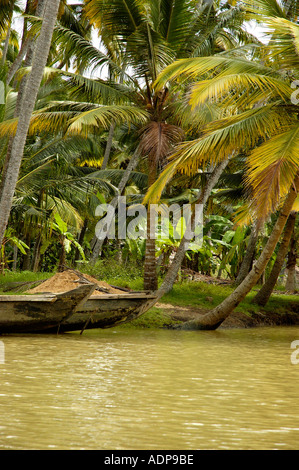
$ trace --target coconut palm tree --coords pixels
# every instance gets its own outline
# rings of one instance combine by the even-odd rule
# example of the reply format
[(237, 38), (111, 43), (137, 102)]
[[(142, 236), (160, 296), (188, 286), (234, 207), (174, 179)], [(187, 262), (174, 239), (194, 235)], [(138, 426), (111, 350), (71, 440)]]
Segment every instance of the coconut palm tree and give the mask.
[(286, 291), (293, 293), (297, 292), (296, 288), (297, 286), (297, 273), (296, 271), (298, 255), (298, 228), (294, 227), (292, 232), (291, 237), (288, 254), (287, 255), (287, 262), (286, 264), (287, 274), (285, 286)]
[(295, 211), (291, 211), (285, 226), (284, 234), (280, 244), (274, 264), (268, 278), (257, 294), (254, 298), (252, 302), (262, 306), (266, 305), (275, 287), (289, 248), (291, 239), (293, 234), (296, 220), (297, 213)]
[[(107, 129), (126, 121), (137, 123), (136, 134), (139, 139), (138, 149), (128, 169), (134, 168), (138, 162), (139, 154), (146, 157), (150, 183), (154, 181), (158, 173), (165, 163), (165, 158), (182, 135), (181, 127), (198, 127), (213, 115), (213, 106), (203, 107), (202, 113), (190, 113), (190, 108), (178, 100), (181, 96), (179, 89), (169, 92), (168, 87), (156, 92), (152, 86), (159, 72), (176, 57), (180, 57), (224, 51), (235, 46), (247, 36), (242, 28), (243, 14), (238, 7), (222, 7), (219, 2), (204, 2), (199, 7), (197, 2), (176, 0), (163, 2), (132, 0), (125, 2), (116, 0), (112, 2), (102, 1), (86, 1), (86, 15), (97, 28), (107, 53), (103, 53), (73, 29), (67, 28), (61, 24), (57, 26), (55, 33), (56, 48), (63, 51), (64, 45), (68, 45), (67, 50), (73, 50), (81, 70), (88, 65), (97, 68), (107, 66), (110, 71), (109, 80), (93, 80), (58, 69), (56, 73), (63, 73), (69, 80), (64, 84), (72, 90), (72, 98), (80, 96), (80, 101), (57, 102), (48, 107), (45, 113), (39, 112), (39, 117), (31, 127), (33, 131), (39, 129), (42, 117), (44, 130), (62, 129), (65, 124), (65, 132), (89, 132), (93, 128), (96, 132), (99, 126)], [(147, 246), (145, 286), (154, 289), (157, 285), (154, 241), (149, 238)], [(8, 131), (9, 122), (2, 129)], [(121, 181), (123, 188), (126, 183), (125, 179)], [(17, 124), (10, 122), (12, 129)], [(146, 125), (141, 124), (145, 117)]]
[[(148, 123), (139, 131), (139, 153), (147, 158), (149, 185), (154, 182), (168, 155), (176, 144), (183, 136), (182, 129), (183, 119), (187, 114), (185, 109), (177, 106), (180, 95), (178, 90), (171, 93), (167, 86), (156, 92), (153, 85), (160, 71), (175, 58), (223, 51), (231, 47), (235, 47), (239, 40), (246, 37), (245, 31), (241, 28), (243, 19), (239, 8), (222, 8), (219, 2), (203, 2), (200, 6), (196, 1), (177, 0), (156, 2), (152, 0), (143, 1), (137, 0), (120, 1), (94, 0), (86, 0), (86, 14), (98, 30), (102, 40), (112, 58), (116, 51), (122, 58), (121, 65), (127, 83), (134, 84), (136, 94), (130, 94), (135, 105), (148, 111)], [(148, 222), (148, 232), (146, 248), (144, 285), (146, 289), (156, 290), (157, 286), (155, 251), (155, 240), (149, 236), (150, 225)], [(234, 25), (234, 36), (231, 30)]]
[[(282, 17), (265, 19), (271, 32), (271, 46), (265, 46), (262, 50), (264, 61), (260, 65), (242, 58), (223, 56), (188, 59), (175, 62), (162, 73), (157, 83), (161, 85), (175, 77), (195, 81), (190, 94), (192, 106), (199, 106), (209, 100), (220, 101), (226, 110), (226, 116), (217, 122), (207, 126), (202, 136), (194, 141), (184, 143), (173, 157), (173, 161), (168, 165), (155, 185), (151, 188), (150, 197), (159, 197), (165, 184), (177, 172), (194, 173), (200, 164), (217, 163), (227, 159), (232, 150), (253, 149), (247, 158), (247, 174), (245, 183), (251, 197), (249, 208), (254, 217), (260, 224), (283, 203), (276, 224), (260, 257), (250, 272), (243, 281), (227, 299), (201, 319), (187, 324), (185, 328), (216, 329), (252, 288), (259, 279), (271, 257), (295, 202), (299, 188), (299, 163), (298, 159), (299, 131), (297, 115), (298, 110), (291, 102), (292, 90), (289, 77), (295, 77), (298, 72), (298, 25)], [(264, 0), (263, 4), (276, 3)], [(284, 41), (280, 41), (283, 34)]]
[(23, 94), (20, 115), (18, 122), (17, 130), (12, 143), (10, 154), (7, 159), (7, 164), (3, 175), (2, 175), (0, 199), (0, 242), (2, 242), (9, 217), (11, 206), (21, 164), (23, 153), (32, 113), (34, 109), (35, 102), (46, 64), (51, 44), (52, 36), (58, 12), (60, 0), (53, 0), (46, 3), (41, 31), (36, 43), (32, 65), (32, 69)]

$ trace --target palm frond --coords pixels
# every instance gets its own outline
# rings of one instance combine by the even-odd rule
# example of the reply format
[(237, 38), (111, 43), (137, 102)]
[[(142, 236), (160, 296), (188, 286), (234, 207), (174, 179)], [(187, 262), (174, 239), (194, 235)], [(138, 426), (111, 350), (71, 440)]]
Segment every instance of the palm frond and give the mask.
[(265, 218), (271, 213), (276, 210), (281, 199), (286, 196), (292, 184), (299, 169), (299, 162), (298, 158), (299, 146), (299, 125), (296, 123), (285, 132), (272, 137), (263, 144), (255, 149), (250, 155), (248, 159), (248, 171), (246, 179), (246, 183), (253, 197), (250, 205), (252, 209), (261, 218)]
[(125, 122), (139, 124), (144, 124), (148, 119), (148, 113), (145, 111), (132, 106), (119, 106), (113, 105), (111, 106), (98, 106), (93, 109), (80, 113), (78, 116), (72, 118), (69, 123), (67, 131), (68, 134), (87, 132), (91, 128), (96, 128), (100, 127), (104, 129), (108, 129), (113, 121), (118, 124)]
[(179, 50), (186, 45), (186, 37), (189, 33), (191, 23), (194, 19), (195, 13), (190, 4), (184, 0), (163, 0), (159, 2), (152, 0), (149, 3), (151, 11), (151, 16), (155, 30), (158, 31), (168, 44), (171, 44), (174, 49)]
[[(287, 128), (288, 116), (276, 110), (274, 104), (270, 104), (263, 107), (250, 110), (235, 116), (220, 120), (206, 127), (205, 132), (201, 137), (192, 141), (181, 144), (176, 151), (170, 158), (170, 162), (160, 176), (156, 182), (149, 190), (146, 196), (146, 201), (157, 202), (160, 198), (163, 190), (170, 180), (176, 173), (180, 172), (189, 176), (196, 174), (200, 168), (205, 168), (208, 164), (214, 166), (233, 155), (244, 149), (250, 150), (260, 143), (261, 139), (265, 140), (271, 135), (281, 132)], [(294, 122), (290, 119), (289, 123)]]
[(261, 18), (272, 17), (279, 17), (285, 18), (286, 16), (283, 7), (279, 1), (275, 0), (245, 0), (244, 2), (247, 8), (247, 14), (248, 19), (261, 20)]
[(139, 147), (141, 153), (146, 156), (156, 165), (158, 161), (164, 159), (170, 152), (173, 146), (183, 139), (183, 130), (177, 126), (160, 122), (151, 121), (141, 129), (140, 134), (141, 137)]
[[(228, 106), (228, 102), (232, 102), (237, 108), (239, 97), (242, 101), (244, 98), (244, 90), (246, 90), (245, 97), (247, 105), (264, 102), (270, 98), (275, 99), (280, 98), (285, 102), (289, 103), (291, 95), (293, 91), (290, 85), (284, 81), (270, 76), (258, 74), (247, 73), (227, 74), (222, 72), (215, 77), (209, 80), (203, 80), (193, 86), (191, 92), (190, 104), (194, 107), (199, 105), (205, 102), (214, 100), (221, 101), (223, 106)], [(223, 101), (229, 94), (230, 100)], [(255, 94), (251, 94), (255, 89), (259, 92)]]
[[(148, 119), (149, 115), (146, 111), (129, 105), (120, 106), (120, 105), (103, 106), (90, 103), (63, 101), (65, 102), (53, 102), (45, 108), (34, 112), (32, 116), (29, 131), (29, 135), (37, 135), (49, 133), (54, 133), (58, 134), (65, 133), (69, 135), (80, 134), (87, 136), (89, 132), (100, 129), (108, 129), (112, 122), (119, 124), (123, 123), (144, 125)], [(0, 123), (0, 137), (8, 134), (13, 135), (16, 130), (18, 121), (16, 118)]]
[(264, 76), (273, 76), (273, 69), (269, 67), (249, 61), (245, 59), (235, 58), (231, 58), (226, 56), (218, 55), (219, 56), (200, 57), (184, 59), (179, 59), (166, 68), (159, 76), (155, 84), (156, 88), (160, 88), (170, 81), (179, 79), (181, 83), (188, 82), (192, 82), (205, 79), (213, 73), (219, 73), (225, 70), (226, 75), (236, 75), (241, 73), (252, 74), (261, 74)]
[(92, 73), (99, 68), (99, 73), (105, 67), (107, 67), (117, 75), (121, 75), (124, 71), (108, 56), (94, 45), (91, 40), (88, 40), (70, 29), (57, 24), (54, 33), (54, 38), (56, 46), (59, 46), (63, 52), (66, 47), (69, 49), (76, 58), (76, 62), (80, 65), (80, 69), (89, 69)]
[(116, 35), (120, 37), (126, 37), (134, 33), (143, 20), (143, 7), (142, 2), (135, 0), (85, 0), (85, 11), (92, 24), (100, 30), (112, 36)]
[[(70, 99), (74, 99), (82, 101), (89, 101), (95, 103), (100, 103), (117, 102), (122, 103), (136, 99), (136, 91), (131, 87), (124, 84), (120, 84), (108, 79), (106, 80), (98, 78), (94, 79), (83, 75), (62, 70), (56, 68), (46, 67), (44, 73), (44, 80), (52, 80), (54, 75), (60, 75), (63, 79), (63, 87)], [(130, 84), (135, 85), (134, 81), (132, 79)]]
[(83, 221), (81, 215), (73, 205), (67, 201), (55, 196), (48, 196), (46, 201), (47, 205), (46, 208), (52, 211), (52, 215), (58, 213), (61, 217), (66, 223), (67, 225), (73, 227), (77, 231), (82, 227)]

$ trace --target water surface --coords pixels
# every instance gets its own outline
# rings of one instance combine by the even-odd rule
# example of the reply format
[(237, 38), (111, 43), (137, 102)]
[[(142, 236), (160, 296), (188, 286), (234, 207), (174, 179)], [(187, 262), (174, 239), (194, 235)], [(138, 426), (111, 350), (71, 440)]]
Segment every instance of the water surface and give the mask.
[(267, 449), (299, 449), (299, 365), (291, 363), (291, 343), (299, 338), (299, 328), (290, 327), (244, 330), (219, 330), (215, 332), (197, 332), (134, 330), (85, 331), (83, 337), (75, 333), (57, 336), (29, 335), (5, 336), (0, 338), (4, 345), (5, 357), (4, 364), (0, 364), (0, 449), (46, 449), (85, 450), (104, 449), (126, 450)]

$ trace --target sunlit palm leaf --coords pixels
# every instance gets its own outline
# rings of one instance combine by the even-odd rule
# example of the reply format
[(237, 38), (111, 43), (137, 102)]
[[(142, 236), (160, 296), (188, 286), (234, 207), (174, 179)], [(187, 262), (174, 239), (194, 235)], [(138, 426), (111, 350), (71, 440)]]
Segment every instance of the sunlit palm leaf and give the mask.
[(124, 122), (141, 124), (146, 122), (148, 118), (148, 114), (147, 112), (132, 106), (98, 106), (93, 109), (80, 113), (79, 115), (71, 119), (67, 131), (69, 133), (77, 133), (86, 132), (90, 127), (108, 129), (112, 122), (115, 122), (119, 124)]
[(299, 195), (298, 195), (293, 206), (293, 210), (297, 212), (299, 212)]
[(253, 74), (258, 74), (273, 76), (273, 69), (244, 59), (232, 58), (217, 55), (217, 56), (201, 57), (177, 60), (163, 71), (159, 76), (156, 82), (157, 89), (163, 86), (169, 81), (178, 79), (182, 82), (193, 82), (200, 79), (202, 80), (210, 76), (209, 74), (218, 72), (219, 73), (224, 70), (227, 75), (236, 75), (240, 73)]
[(299, 123), (292, 126), (289, 130), (273, 137), (253, 151), (248, 158), (248, 164), (247, 185), (251, 189), (254, 196), (251, 205), (257, 215), (264, 218), (277, 209), (280, 199), (286, 196), (299, 169), (299, 161), (298, 157), (299, 151)]
[[(288, 116), (275, 110), (274, 104), (247, 111), (241, 114), (225, 119), (223, 119), (206, 127), (206, 133), (201, 137), (195, 140), (183, 143), (171, 157), (171, 161), (166, 168), (161, 174), (156, 183), (150, 189), (145, 199), (155, 203), (160, 197), (165, 186), (170, 180), (174, 174), (180, 172), (190, 176), (196, 174), (199, 168), (204, 168), (209, 164), (214, 166), (223, 160), (243, 149), (249, 150), (259, 143), (260, 139), (267, 139), (269, 135), (274, 134), (286, 129)], [(293, 122), (290, 117), (290, 123)]]
[[(59, 107), (59, 102), (55, 102), (46, 109), (34, 113), (32, 117), (29, 131), (29, 135), (44, 133), (54, 132), (58, 133), (65, 132), (69, 134), (78, 134), (82, 133), (85, 135), (93, 129), (108, 129), (112, 122), (119, 124), (123, 123), (144, 125), (148, 119), (148, 113), (141, 109), (131, 106), (104, 106), (87, 103), (83, 103), (65, 102), (61, 103), (61, 112), (53, 109)], [(8, 134), (14, 134), (17, 127), (17, 119), (11, 119), (11, 120), (0, 123), (0, 136), (4, 136)]]
[[(290, 85), (284, 81), (268, 76), (258, 74), (240, 73), (229, 75), (221, 73), (216, 77), (210, 80), (201, 81), (192, 87), (190, 103), (193, 107), (201, 104), (206, 101), (218, 99), (217, 101), (222, 100), (229, 93), (231, 98), (225, 102), (230, 101), (237, 106), (240, 96), (243, 100), (244, 89), (245, 93), (247, 106), (264, 101), (272, 97), (278, 97), (289, 103), (291, 95), (293, 91)], [(253, 95), (251, 92), (256, 89), (260, 92)]]

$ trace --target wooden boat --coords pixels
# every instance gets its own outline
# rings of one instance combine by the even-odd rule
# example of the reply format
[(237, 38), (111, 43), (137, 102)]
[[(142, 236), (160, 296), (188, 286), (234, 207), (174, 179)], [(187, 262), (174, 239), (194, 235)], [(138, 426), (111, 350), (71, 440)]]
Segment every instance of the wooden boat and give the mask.
[(61, 323), (66, 321), (68, 317), (74, 314), (78, 308), (82, 308), (82, 306), (94, 291), (96, 286), (92, 284), (85, 284), (67, 292), (56, 294), (22, 295), (0, 295), (0, 334), (11, 333), (21, 333), (42, 332), (54, 328), (57, 332)]
[(67, 332), (80, 330), (82, 334), (85, 329), (91, 329), (102, 328), (100, 329), (110, 328), (135, 319), (141, 314), (146, 303), (150, 300), (156, 297), (152, 294), (141, 292), (129, 292), (131, 293), (114, 294), (91, 295), (75, 312), (60, 323), (59, 332)]

